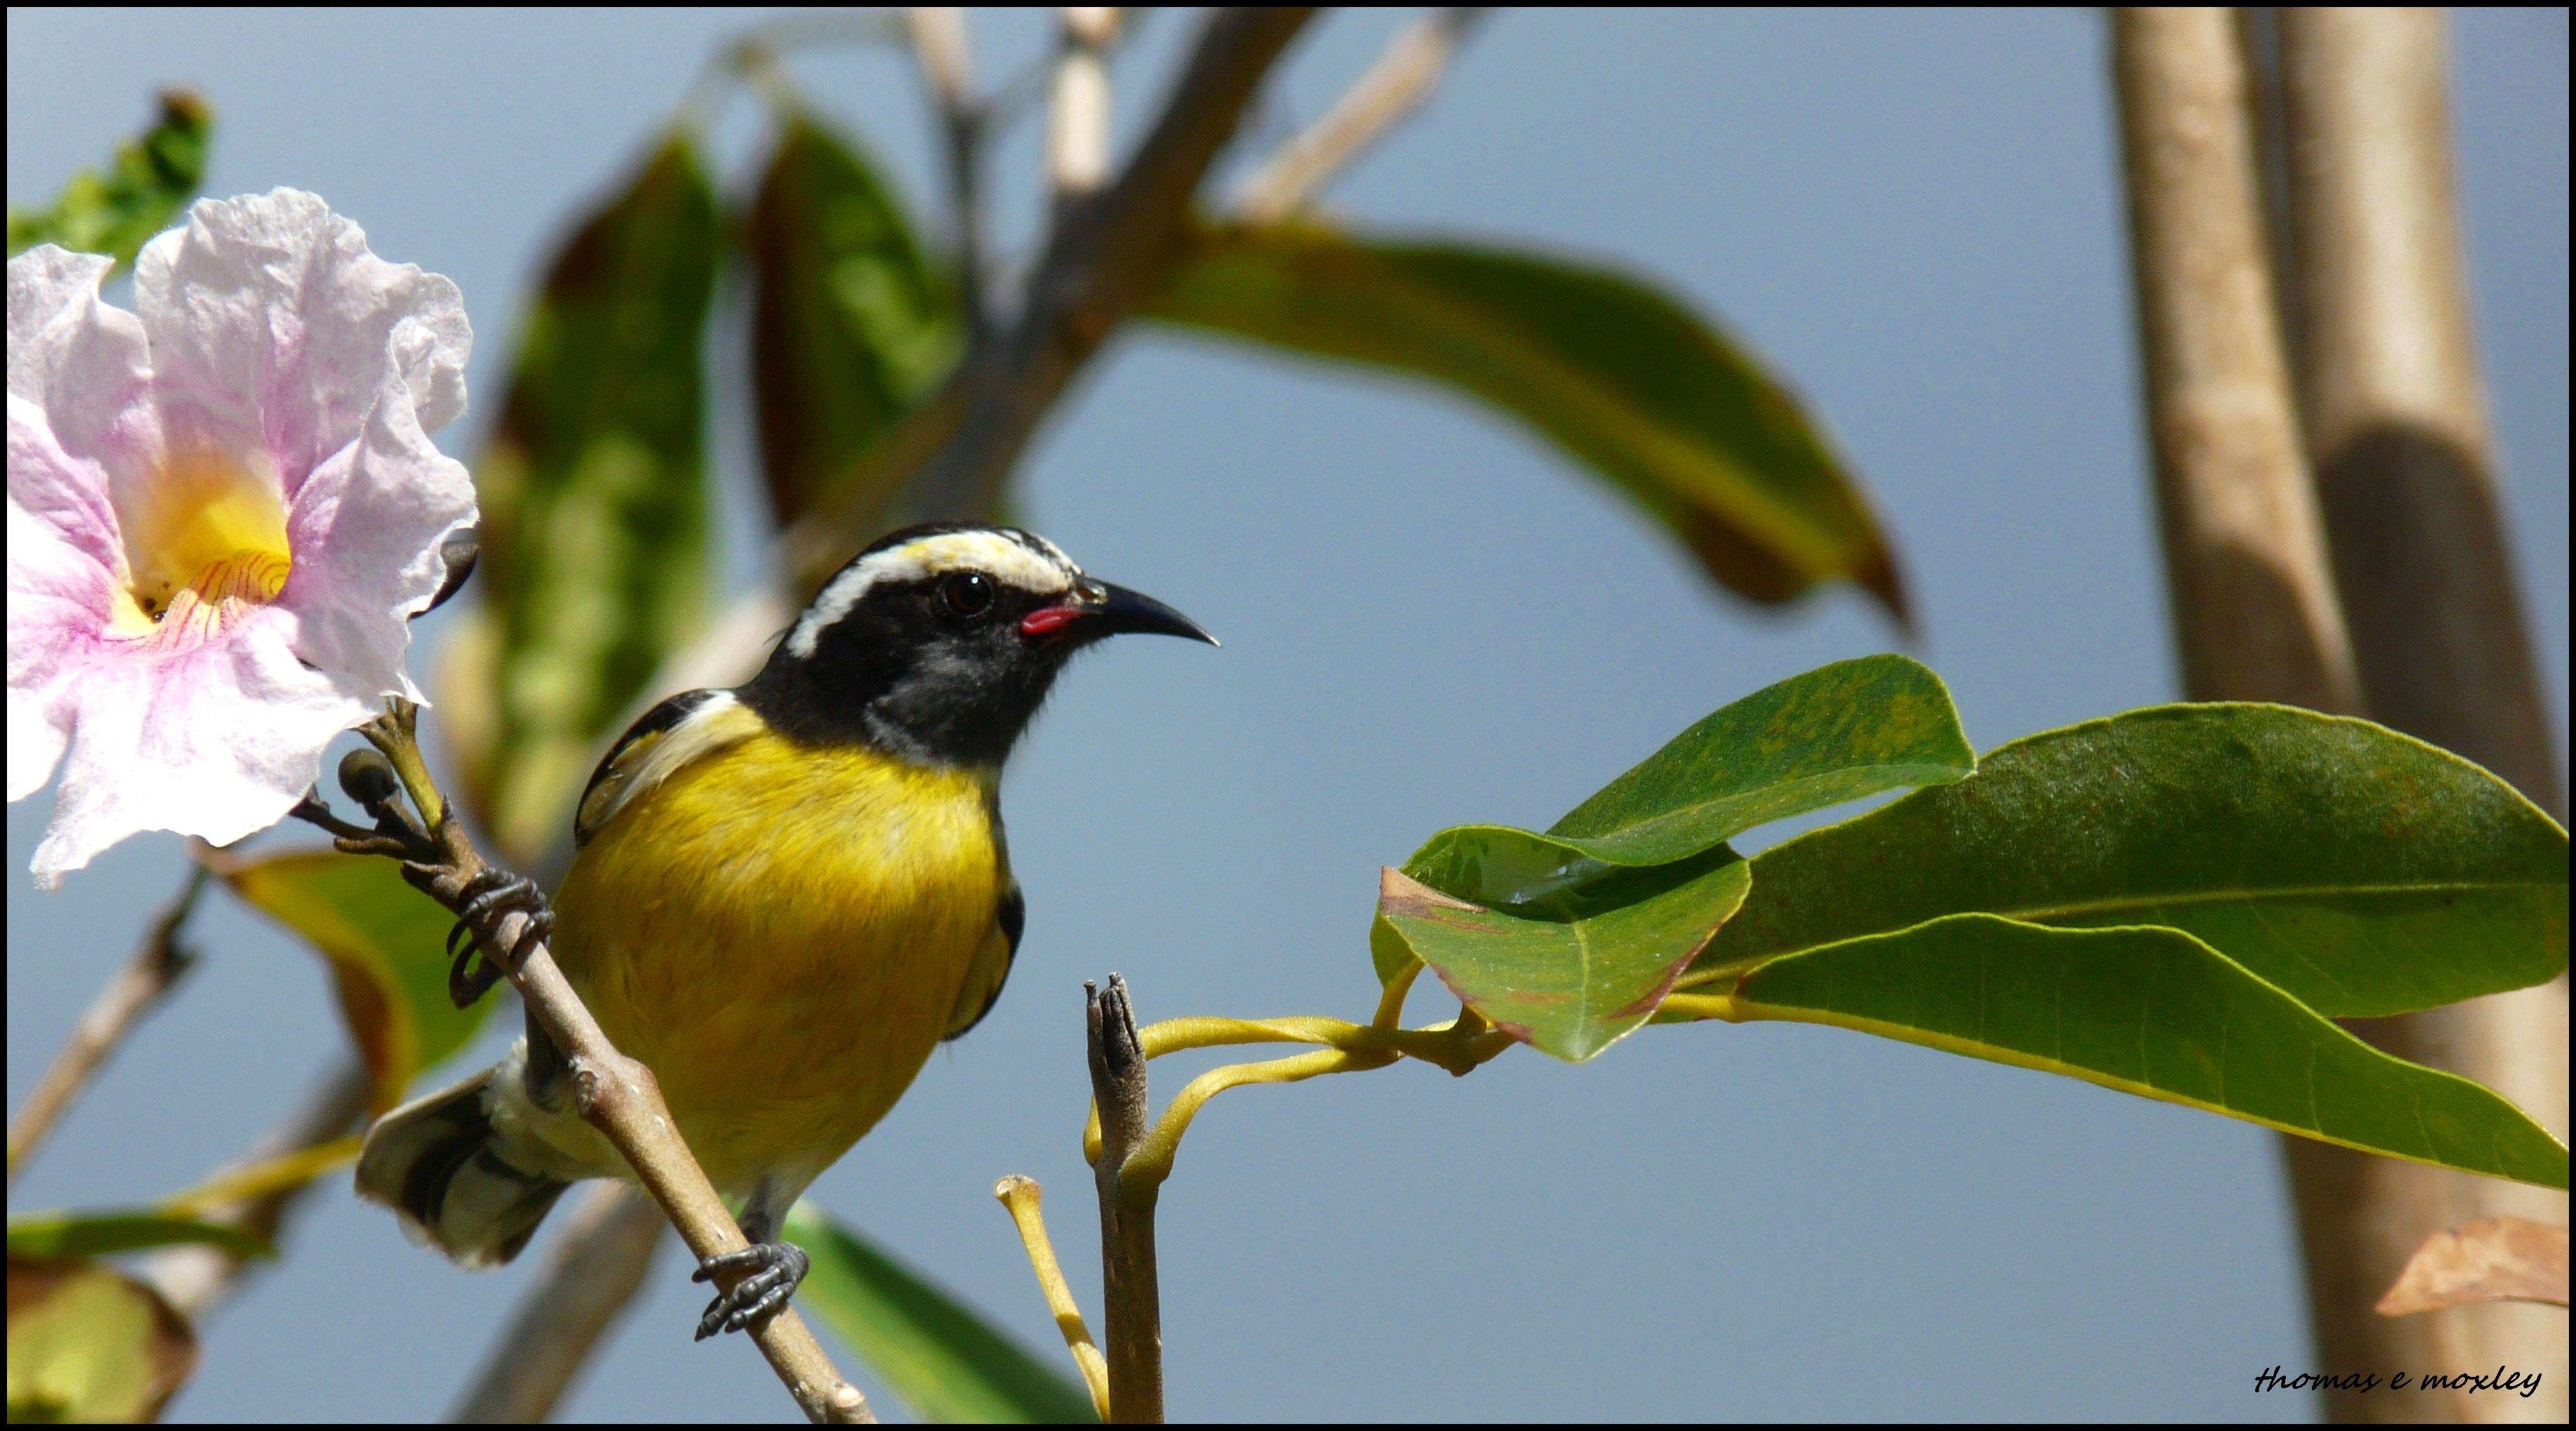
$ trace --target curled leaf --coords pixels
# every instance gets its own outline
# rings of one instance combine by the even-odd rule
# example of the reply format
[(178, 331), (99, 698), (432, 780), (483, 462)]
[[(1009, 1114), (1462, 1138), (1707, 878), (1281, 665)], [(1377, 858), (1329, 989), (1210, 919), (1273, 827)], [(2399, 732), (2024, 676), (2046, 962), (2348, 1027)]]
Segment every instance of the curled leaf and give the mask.
[(7, 1415), (10, 1421), (140, 1422), (153, 1420), (194, 1370), (199, 1347), (192, 1326), (153, 1289), (105, 1264), (87, 1260), (22, 1257), (13, 1252), (8, 1261)]
[(2406, 1267), (2375, 1308), (2380, 1315), (2394, 1317), (2485, 1301), (2522, 1300), (2568, 1306), (2568, 1227), (2510, 1216), (2478, 1220), (2435, 1233), (2411, 1256)]

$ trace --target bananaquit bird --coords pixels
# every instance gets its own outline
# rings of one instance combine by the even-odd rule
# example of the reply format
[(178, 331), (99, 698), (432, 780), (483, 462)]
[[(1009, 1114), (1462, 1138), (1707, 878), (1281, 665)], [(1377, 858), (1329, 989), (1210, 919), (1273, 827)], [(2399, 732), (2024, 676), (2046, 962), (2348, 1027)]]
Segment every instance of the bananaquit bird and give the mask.
[[(711, 1306), (697, 1334), (742, 1328), (784, 1304), (806, 1272), (806, 1255), (776, 1235), (797, 1196), (891, 1109), (938, 1042), (965, 1034), (998, 998), (1023, 929), (1024, 901), (1010, 871), (996, 794), (1001, 767), (1072, 652), (1113, 633), (1159, 633), (1215, 642), (1190, 619), (1156, 600), (1088, 577), (1046, 539), (1011, 528), (937, 524), (894, 533), (858, 555), (828, 583), (748, 685), (676, 695), (642, 716), (602, 760), (577, 807), (575, 857), (558, 890), (550, 924), (553, 955), (617, 1048), (650, 1066), (689, 1147), (739, 1215), (752, 1247), (698, 1273), (752, 1272)], [(564, 1057), (533, 1023), (506, 1060), (481, 1075), (387, 1113), (368, 1133), (356, 1177), (360, 1192), (395, 1209), (414, 1233), (469, 1267), (510, 1261), (571, 1181), (630, 1174), (619, 1154), (572, 1110)], [(542, 906), (524, 881), (496, 894)]]

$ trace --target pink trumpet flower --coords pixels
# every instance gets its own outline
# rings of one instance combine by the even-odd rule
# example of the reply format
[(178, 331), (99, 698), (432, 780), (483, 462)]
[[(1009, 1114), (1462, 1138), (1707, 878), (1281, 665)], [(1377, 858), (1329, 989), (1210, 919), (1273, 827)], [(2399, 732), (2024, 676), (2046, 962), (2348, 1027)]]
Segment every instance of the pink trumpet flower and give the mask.
[(8, 800), (33, 794), (61, 767), (55, 814), (31, 868), (43, 888), (131, 833), (166, 829), (226, 844), (279, 821), (316, 780), (324, 747), (396, 696), (420, 699), (405, 670), (409, 617), (426, 608), (444, 579), (441, 540), (476, 516), (471, 478), (426, 436), (463, 412), (471, 332), (454, 282), (371, 254), (361, 230), (310, 193), (282, 190), (194, 205), (186, 225), (153, 238), (137, 260), (131, 313), (101, 299), (111, 259), (41, 246), (8, 261)]

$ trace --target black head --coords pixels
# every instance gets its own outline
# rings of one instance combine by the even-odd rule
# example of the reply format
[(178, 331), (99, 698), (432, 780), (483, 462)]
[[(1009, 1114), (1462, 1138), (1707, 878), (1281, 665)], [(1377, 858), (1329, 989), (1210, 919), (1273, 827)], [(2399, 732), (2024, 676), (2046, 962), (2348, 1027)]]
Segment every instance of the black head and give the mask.
[(1126, 632), (1160, 633), (1216, 643), (1194, 623), (1158, 600), (1088, 577), (1051, 541), (1015, 528), (941, 523), (896, 531), (858, 555), (828, 582), (740, 696), (774, 728), (793, 739), (819, 743), (861, 742), (918, 760), (965, 765), (998, 765), (1031, 720), (1071, 653), (1105, 637)]

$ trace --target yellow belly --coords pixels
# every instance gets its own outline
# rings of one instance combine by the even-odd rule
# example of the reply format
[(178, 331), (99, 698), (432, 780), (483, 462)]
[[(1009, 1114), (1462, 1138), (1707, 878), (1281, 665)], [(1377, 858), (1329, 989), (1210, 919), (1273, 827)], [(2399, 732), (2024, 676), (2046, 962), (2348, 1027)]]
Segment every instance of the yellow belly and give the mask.
[(1002, 876), (984, 782), (971, 772), (927, 769), (861, 750), (803, 750), (765, 733), (699, 758), (632, 800), (583, 846), (557, 894), (554, 953), (614, 1044), (651, 1066), (684, 1136), (719, 1189), (740, 1197), (765, 1175), (800, 1185), (846, 1150), (893, 1106), (943, 1034), (976, 951), (991, 931)]

